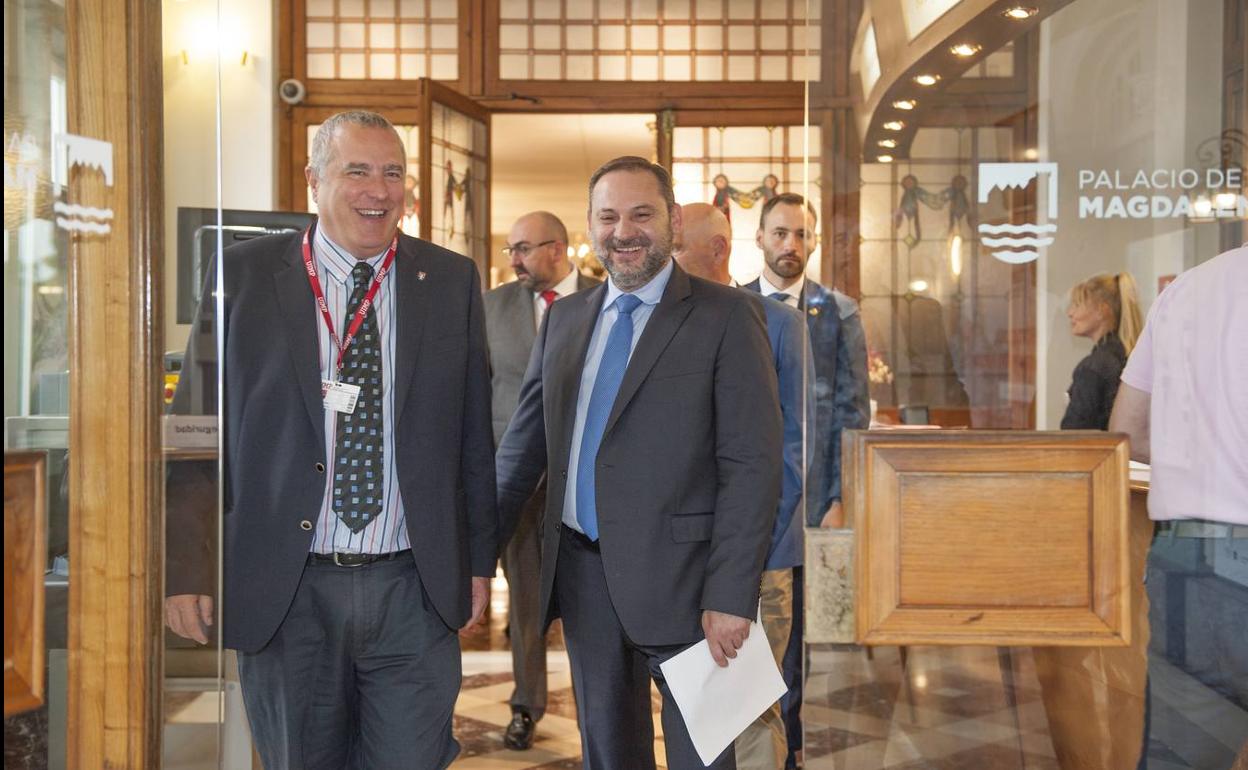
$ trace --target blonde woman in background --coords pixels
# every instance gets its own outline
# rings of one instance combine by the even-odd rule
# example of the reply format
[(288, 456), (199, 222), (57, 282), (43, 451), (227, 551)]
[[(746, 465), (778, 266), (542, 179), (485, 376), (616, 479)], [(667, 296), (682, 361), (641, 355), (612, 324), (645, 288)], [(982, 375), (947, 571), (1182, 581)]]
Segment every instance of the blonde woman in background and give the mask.
[(1071, 289), (1067, 315), (1070, 321), (1072, 334), (1092, 339), (1095, 343), (1093, 350), (1075, 367), (1069, 392), (1069, 403), (1061, 422), (1061, 429), (1107, 429), (1110, 414), (1118, 388), (1120, 376), (1143, 325), (1135, 281), (1128, 272), (1098, 274), (1078, 284)]

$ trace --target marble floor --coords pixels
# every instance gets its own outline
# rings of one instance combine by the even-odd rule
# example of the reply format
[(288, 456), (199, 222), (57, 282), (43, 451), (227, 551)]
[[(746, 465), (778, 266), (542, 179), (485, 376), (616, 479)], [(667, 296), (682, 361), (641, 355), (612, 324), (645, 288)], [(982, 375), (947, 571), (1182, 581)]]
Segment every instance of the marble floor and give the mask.
[[(805, 702), (805, 768), (824, 770), (1058, 770), (1030, 650), (1017, 648), (919, 647), (900, 649), (818, 645), (810, 647)], [(506, 750), (501, 737), (510, 718), (511, 664), (506, 635), (507, 587), (497, 580), (486, 625), (462, 640), (464, 679), (453, 726), (463, 751), (453, 766), (465, 770), (519, 770), (580, 767), (580, 749), (568, 664), (558, 624), (552, 629), (548, 650), (549, 704), (532, 749), (522, 752)], [(1153, 670), (1154, 713), (1175, 725), (1169, 733), (1156, 731), (1150, 750), (1150, 770), (1223, 770), (1233, 763), (1248, 714), (1235, 708), (1217, 713), (1184, 714), (1184, 703), (1197, 701), (1199, 683), (1177, 669)], [(166, 767), (186, 770), (247, 767), (246, 726), (236, 689), (197, 694), (183, 682), (167, 691)], [(664, 766), (657, 693), (652, 695), (655, 705), (656, 758)], [(217, 715), (223, 715), (226, 727), (218, 731)], [(218, 764), (218, 751), (231, 758)]]

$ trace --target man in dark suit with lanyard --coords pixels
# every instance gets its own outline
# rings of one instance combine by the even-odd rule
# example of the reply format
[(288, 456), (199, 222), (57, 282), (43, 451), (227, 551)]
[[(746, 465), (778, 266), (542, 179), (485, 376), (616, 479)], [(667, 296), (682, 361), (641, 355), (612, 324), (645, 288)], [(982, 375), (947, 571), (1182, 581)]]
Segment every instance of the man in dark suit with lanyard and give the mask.
[[(856, 302), (838, 291), (827, 289), (804, 275), (810, 254), (817, 245), (817, 214), (801, 195), (783, 192), (767, 201), (761, 211), (756, 241), (764, 256), (763, 274), (745, 287), (796, 308), (806, 315), (815, 367), (815, 425), (807, 429), (807, 440), (813, 443), (813, 465), (807, 478), (806, 526), (843, 527), (841, 499), (841, 434), (844, 429), (866, 428), (870, 422), (865, 337)], [(783, 670), (789, 691), (782, 704), (790, 750), (786, 766), (795, 767), (801, 746), (801, 700), (803, 601), (801, 566), (794, 569), (793, 628)]]
[[(243, 694), (254, 741), (267, 768), (445, 768), (459, 751), (450, 728), (461, 672), (457, 630), (480, 619), (498, 550), (485, 330), (477, 270), (471, 260), (397, 232), (403, 208), (406, 159), (398, 134), (382, 116), (350, 111), (328, 118), (314, 138), (306, 174), (319, 210), (319, 223), (302, 234), (255, 238), (224, 254), (224, 411), (222, 446), (225, 462), (223, 645), (237, 650)], [(178, 521), (184, 536), (170, 539), (167, 615), (174, 632), (204, 642), (214, 615), (210, 587), (197, 582), (178, 543), (207, 541), (210, 522)], [(173, 469), (169, 483), (172, 497), (184, 482)]]
[[(515, 409), (538, 326), (555, 300), (599, 284), (577, 272), (567, 256), (568, 238), (566, 227), (553, 213), (538, 211), (523, 215), (512, 225), (504, 251), (518, 279), (487, 292), (484, 299), (490, 354), (493, 401), (493, 423), (495, 440), (500, 441)], [(510, 701), (513, 717), (504, 734), (504, 745), (517, 751), (532, 747), (536, 723), (545, 712), (547, 698), (545, 624), (539, 613), (540, 545), (537, 534), (540, 516), (545, 507), (545, 481), (524, 506), (513, 533), (500, 533), (500, 542), (505, 544), (501, 562), (509, 585), (508, 637), (511, 649), (515, 686)]]
[[(516, 412), (498, 450), (500, 521), (505, 530), (548, 468), (548, 497), (542, 528), (541, 605), (546, 616), (561, 616), (572, 672), (586, 769), (655, 768), (649, 679), (655, 680), (663, 696), (662, 720), (669, 769), (703, 767), (659, 667), (662, 662), (705, 637), (716, 663), (729, 666), (757, 614), (760, 580), (780, 491), (781, 426), (776, 376), (760, 301), (747, 293), (688, 276), (670, 257), (681, 217), (666, 170), (641, 158), (625, 157), (608, 162), (591, 176), (589, 226), (597, 253), (610, 275), (609, 283), (557, 301), (548, 312), (534, 348)], [(711, 763), (714, 768), (735, 767), (731, 748)]]

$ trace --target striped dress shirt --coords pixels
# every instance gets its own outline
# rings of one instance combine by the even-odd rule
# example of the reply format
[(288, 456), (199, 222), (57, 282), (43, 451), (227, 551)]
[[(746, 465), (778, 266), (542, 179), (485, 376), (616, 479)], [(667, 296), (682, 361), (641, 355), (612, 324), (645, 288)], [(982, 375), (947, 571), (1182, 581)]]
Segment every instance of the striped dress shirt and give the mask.
[[(327, 474), (326, 487), (311, 547), (314, 553), (371, 553), (382, 554), (411, 548), (395, 466), (394, 417), (394, 377), (396, 354), (395, 306), (397, 271), (392, 268), (382, 284), (373, 305), (380, 337), (383, 377), (382, 381), (384, 466), (382, 512), (361, 531), (355, 534), (342, 523), (332, 505), (333, 473), (337, 443), (338, 412), (325, 409), (324, 422), (326, 466), (332, 471)], [(322, 228), (316, 227), (313, 245), (318, 274), (339, 340), (344, 337), (347, 323), (347, 305), (354, 286), (352, 271), (357, 260), (325, 235)], [(321, 375), (323, 379), (336, 379), (337, 350), (321, 315), (317, 311)], [(377, 272), (386, 257), (384, 252), (366, 260)]]

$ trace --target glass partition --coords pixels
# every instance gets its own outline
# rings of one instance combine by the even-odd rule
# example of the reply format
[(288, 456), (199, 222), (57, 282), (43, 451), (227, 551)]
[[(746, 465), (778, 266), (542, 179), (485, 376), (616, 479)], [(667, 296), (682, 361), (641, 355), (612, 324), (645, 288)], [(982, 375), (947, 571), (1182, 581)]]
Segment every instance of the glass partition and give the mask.
[[(68, 492), (70, 337), (69, 273), (71, 239), (79, 232), (108, 232), (108, 222), (86, 214), (70, 213), (68, 148), (84, 144), (68, 133), (67, 104), (66, 10), (56, 2), (5, 3), (4, 130), (5, 187), (4, 204), (4, 450), (36, 452), (43, 460), (46, 508), (33, 513), (43, 519), (46, 547), (36, 568), (43, 578), (43, 669), (31, 673), (43, 683), (43, 706), (5, 718), (5, 766), (64, 767), (66, 763), (70, 554)], [(9, 693), (9, 619), (6, 612), (6, 715)], [(10, 504), (6, 482), (6, 538), (9, 531)], [(6, 606), (12, 601), (6, 569)], [(74, 173), (85, 173), (76, 162)]]
[(220, 389), (218, 320), (223, 306), (220, 285), (220, 250), (282, 224), (237, 208), (270, 209), (225, 197), (226, 191), (236, 188), (241, 165), (236, 158), (223, 156), (223, 138), (238, 135), (237, 119), (224, 107), (238, 108), (238, 85), (262, 76), (271, 65), (260, 31), (242, 23), (237, 9), (211, 0), (163, 4), (164, 96), (164, 260), (160, 274), (165, 276), (164, 374), (165, 544), (165, 588), (162, 768), (250, 767), (250, 753), (237, 682), (230, 655), (221, 645), (220, 561), (221, 485), (219, 481)]
[[(941, 34), (950, 42), (925, 59), (932, 72), (914, 69), (875, 111), (863, 146), (847, 156), (835, 135), (824, 130), (822, 155), (852, 166), (850, 215), (834, 222), (834, 240), (847, 246), (853, 269), (834, 276), (859, 301), (865, 330), (873, 430), (928, 428), (1105, 430), (1124, 366), (1144, 320), (1175, 280), (1246, 242), (1248, 218), (1243, 176), (1245, 4), (1239, 1), (1075, 0), (1000, 43), (999, 13), (981, 19), (950, 10)], [(1194, 503), (1186, 521), (1149, 521), (1149, 467), (1132, 463), (1129, 520), (1133, 638), (1123, 647), (862, 646), (810, 641), (805, 646), (804, 763), (807, 768), (980, 767), (1004, 768), (1115, 767), (1229, 767), (1248, 752), (1248, 659), (1237, 642), (1248, 607), (1244, 530), (1233, 511)], [(819, 584), (821, 603), (806, 607), (808, 628), (844, 620), (832, 586)], [(1207, 456), (1213, 431), (1190, 437), (1190, 452)], [(824, 174), (823, 197), (841, 205), (834, 188), (843, 173)], [(1187, 299), (1217, 314), (1217, 290)], [(867, 3), (878, 32), (882, 9), (923, 3)], [(1158, 373), (1157, 377), (1200, 380), (1210, 372)], [(825, 15), (825, 40), (841, 33)], [(1018, 6), (1018, 19), (1031, 19), (1038, 9)], [(977, 534), (950, 529), (951, 542)], [(1035, 545), (1052, 534), (1040, 526)]]

